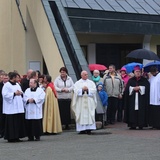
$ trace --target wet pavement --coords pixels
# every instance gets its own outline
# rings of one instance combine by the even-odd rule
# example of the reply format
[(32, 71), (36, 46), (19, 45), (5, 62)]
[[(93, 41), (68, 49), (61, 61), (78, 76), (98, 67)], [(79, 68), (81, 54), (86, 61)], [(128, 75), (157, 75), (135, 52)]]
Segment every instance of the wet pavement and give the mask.
[(69, 130), (62, 133), (58, 135), (46, 135), (41, 137), (41, 141), (28, 142), (26, 137), (23, 142), (17, 143), (9, 143), (3, 139), (0, 139), (0, 160), (160, 160), (160, 130), (155, 130), (148, 128), (143, 129), (145, 130), (129, 130), (126, 124), (122, 123), (117, 123), (114, 125), (109, 125), (102, 129), (94, 131), (92, 135), (80, 135), (76, 133), (75, 129)]

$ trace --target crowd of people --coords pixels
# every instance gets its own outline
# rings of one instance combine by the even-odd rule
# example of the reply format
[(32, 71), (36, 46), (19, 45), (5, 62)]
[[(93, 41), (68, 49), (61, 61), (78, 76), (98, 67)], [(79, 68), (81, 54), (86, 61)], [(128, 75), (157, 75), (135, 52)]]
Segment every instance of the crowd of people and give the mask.
[(43, 75), (38, 71), (34, 71), (30, 68), (24, 78), (20, 76), (17, 71), (6, 73), (2, 70), (0, 70), (0, 137), (5, 139), (9, 142), (22, 142), (21, 138), (28, 137), (28, 141), (40, 141), (41, 134), (54, 134), (61, 133), (63, 129), (70, 129), (71, 119), (71, 112), (75, 120), (76, 126), (76, 131), (80, 134), (91, 134), (91, 131), (96, 129), (95, 111), (97, 106), (97, 95), (99, 95), (103, 107), (104, 115), (103, 120), (105, 125), (111, 124), (112, 125), (118, 122), (124, 121), (131, 129), (135, 129), (138, 127), (142, 129), (149, 126), (160, 130), (160, 74), (156, 67), (151, 67), (150, 76), (144, 76), (139, 66), (135, 66), (132, 74), (127, 74), (126, 68), (122, 67), (118, 72), (114, 65), (110, 65), (108, 69), (104, 72), (103, 76), (100, 76), (100, 70), (93, 70), (93, 75), (91, 80), (89, 80), (87, 71), (81, 71), (81, 79), (74, 83), (72, 79), (68, 74), (67, 68), (61, 67), (59, 71), (60, 75), (53, 82), (51, 75)]
[[(144, 73), (140, 66), (135, 66), (133, 72), (128, 74), (126, 68), (122, 67), (118, 72), (114, 65), (110, 65), (108, 70), (104, 72), (103, 78), (100, 77), (100, 71), (94, 69), (92, 79), (97, 86), (102, 85), (103, 92), (106, 92), (107, 96), (100, 96), (104, 110), (107, 116), (105, 118), (105, 124), (114, 124), (117, 122), (123, 122), (127, 123), (130, 129), (138, 129), (136, 128), (142, 129), (145, 127), (149, 127), (157, 129), (160, 129), (160, 116), (159, 118), (160, 112), (160, 74), (158, 70), (155, 66), (152, 66), (149, 73)], [(98, 90), (99, 94), (102, 92)], [(105, 100), (107, 103), (104, 104)]]
[(0, 73), (0, 114), (0, 137), (5, 139), (9, 142), (22, 142), (21, 138), (28, 137), (28, 141), (40, 141), (41, 135), (46, 133), (51, 135), (51, 133), (56, 134), (62, 132), (62, 127), (61, 122), (58, 105), (57, 95), (51, 76), (47, 75), (40, 75), (39, 72), (29, 69), (26, 76), (21, 79), (21, 76), (16, 72), (18, 71), (10, 72), (7, 74), (1, 70)]

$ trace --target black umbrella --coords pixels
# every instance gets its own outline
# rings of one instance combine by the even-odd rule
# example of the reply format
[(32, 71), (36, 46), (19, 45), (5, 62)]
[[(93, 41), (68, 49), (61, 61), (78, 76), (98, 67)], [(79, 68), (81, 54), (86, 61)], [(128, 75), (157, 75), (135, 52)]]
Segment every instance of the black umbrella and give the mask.
[(160, 60), (158, 56), (153, 52), (149, 50), (143, 49), (137, 49), (132, 51), (127, 55), (127, 57), (139, 59), (156, 60)]

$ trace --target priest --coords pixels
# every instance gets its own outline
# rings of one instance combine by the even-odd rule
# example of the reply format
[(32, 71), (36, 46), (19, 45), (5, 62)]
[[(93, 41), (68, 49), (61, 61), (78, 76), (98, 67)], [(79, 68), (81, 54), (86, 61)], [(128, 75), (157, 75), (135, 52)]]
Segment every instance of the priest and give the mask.
[(96, 129), (95, 118), (95, 110), (97, 105), (96, 94), (96, 86), (94, 82), (88, 79), (88, 75), (87, 71), (82, 71), (81, 74), (81, 79), (74, 84), (74, 93), (72, 101), (72, 108), (75, 114), (76, 128), (77, 131), (81, 134), (91, 134), (91, 130), (95, 130)]
[(150, 100), (149, 117), (149, 125), (154, 128), (159, 129), (160, 129), (160, 74), (157, 68), (158, 67), (153, 66), (152, 68), (151, 66), (150, 72), (152, 75), (150, 79), (149, 78), (150, 86)]
[(44, 102), (45, 97), (45, 93), (42, 88), (37, 87), (37, 81), (34, 79), (30, 79), (29, 86), (31, 87), (29, 88), (25, 91), (24, 97), (25, 111), (26, 127), (28, 139), (28, 141), (34, 141), (34, 137), (35, 139), (35, 141), (40, 141), (40, 136), (41, 136), (43, 132), (42, 127), (42, 106)]
[(130, 129), (136, 129), (136, 127), (139, 127), (139, 129), (144, 129), (142, 128), (148, 126), (148, 118), (149, 100), (149, 94), (150, 86), (148, 81), (146, 78), (142, 77), (142, 73), (141, 70), (139, 66), (135, 66), (134, 69), (134, 77), (130, 79), (129, 80), (127, 84), (125, 92), (126, 92), (125, 97), (125, 117), (124, 119)]
[(62, 128), (60, 116), (58, 104), (57, 95), (51, 76), (47, 75), (44, 78), (44, 83), (46, 83), (46, 87), (45, 91), (46, 93), (44, 105), (43, 127), (43, 132), (46, 134), (56, 134), (62, 132)]
[(10, 142), (20, 142), (22, 141), (18, 138), (22, 138), (25, 137), (25, 127), (24, 108), (23, 101), (22, 97), (23, 93), (19, 84), (17, 83), (16, 83), (18, 76), (18, 74), (14, 72), (11, 72), (7, 75), (9, 75), (9, 82), (5, 83), (2, 90), (3, 102), (3, 114), (6, 114), (5, 126), (4, 139), (7, 139), (9, 143)]

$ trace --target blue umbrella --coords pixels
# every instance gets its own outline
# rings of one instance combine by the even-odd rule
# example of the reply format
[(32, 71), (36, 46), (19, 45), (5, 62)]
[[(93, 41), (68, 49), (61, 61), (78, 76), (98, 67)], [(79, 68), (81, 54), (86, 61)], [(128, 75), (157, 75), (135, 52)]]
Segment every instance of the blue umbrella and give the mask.
[(123, 66), (124, 67), (126, 68), (127, 72), (127, 73), (131, 73), (134, 69), (134, 67), (138, 65), (139, 67), (140, 65), (141, 70), (143, 68), (143, 64), (134, 62), (130, 63), (129, 63)]
[(160, 72), (160, 61), (153, 61), (155, 62), (151, 62), (147, 64), (144, 66), (144, 70), (145, 72), (149, 72), (151, 67), (153, 66), (157, 67)]

